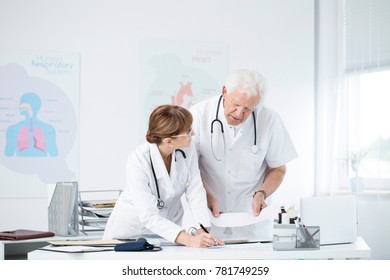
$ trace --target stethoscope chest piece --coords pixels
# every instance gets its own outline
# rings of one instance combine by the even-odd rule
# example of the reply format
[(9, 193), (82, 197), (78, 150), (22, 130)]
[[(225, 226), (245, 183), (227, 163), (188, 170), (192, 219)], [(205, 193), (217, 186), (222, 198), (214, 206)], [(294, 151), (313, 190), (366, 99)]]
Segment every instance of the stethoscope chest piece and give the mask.
[(251, 147), (251, 151), (254, 155), (255, 154), (258, 152), (258, 147), (256, 145), (252, 145)]
[[(153, 164), (152, 158), (150, 154), (150, 162), (153, 175), (153, 176), (155, 183), (157, 194), (157, 207), (158, 209), (162, 209), (165, 207), (165, 203), (164, 202), (160, 197), (160, 193), (157, 179)], [(182, 155), (184, 159), (186, 159), (186, 155), (184, 151), (180, 149), (178, 149), (174, 152), (180, 152)], [(175, 160), (176, 162), (176, 157)]]
[(163, 209), (165, 205), (164, 201), (160, 199), (158, 199), (157, 202), (157, 208), (159, 209)]

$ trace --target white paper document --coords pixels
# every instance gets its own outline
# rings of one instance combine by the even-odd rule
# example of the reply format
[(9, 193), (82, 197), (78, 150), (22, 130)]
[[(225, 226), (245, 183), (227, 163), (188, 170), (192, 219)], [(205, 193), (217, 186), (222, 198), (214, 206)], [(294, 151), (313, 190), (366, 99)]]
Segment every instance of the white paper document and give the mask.
[(109, 251), (113, 251), (114, 247), (101, 247), (81, 246), (54, 246), (50, 245), (39, 249), (39, 250), (50, 251), (68, 253), (79, 253), (96, 252)]
[(245, 226), (253, 224), (269, 219), (273, 219), (276, 217), (279, 210), (278, 206), (274, 205), (270, 205), (265, 208), (261, 210), (260, 214), (258, 216), (254, 216), (253, 213), (244, 212), (228, 213), (223, 213), (217, 218), (212, 215), (211, 211), (209, 211), (210, 220), (213, 225), (220, 227), (236, 227)]

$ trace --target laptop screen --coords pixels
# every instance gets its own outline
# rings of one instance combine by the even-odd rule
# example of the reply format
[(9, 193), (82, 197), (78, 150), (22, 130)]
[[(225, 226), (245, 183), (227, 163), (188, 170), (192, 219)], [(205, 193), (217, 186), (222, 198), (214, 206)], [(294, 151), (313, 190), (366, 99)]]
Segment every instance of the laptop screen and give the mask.
[(333, 244), (350, 243), (355, 242), (357, 238), (357, 222), (356, 197), (351, 195), (346, 195), (344, 196), (321, 196), (301, 198), (300, 203), (301, 219), (304, 225), (309, 226), (320, 226), (320, 241), (321, 245)]

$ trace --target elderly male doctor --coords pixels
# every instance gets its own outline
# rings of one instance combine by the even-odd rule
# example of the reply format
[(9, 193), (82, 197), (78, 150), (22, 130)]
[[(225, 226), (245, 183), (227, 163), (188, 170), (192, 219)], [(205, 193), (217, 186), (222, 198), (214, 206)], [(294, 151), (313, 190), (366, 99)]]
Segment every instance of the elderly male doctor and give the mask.
[[(267, 206), (268, 197), (282, 184), (286, 171), (286, 164), (297, 157), (296, 151), (285, 127), (278, 114), (263, 104), (265, 83), (264, 78), (254, 70), (236, 70), (229, 75), (222, 89), (222, 95), (207, 99), (193, 106), (191, 112), (194, 118), (193, 129), (196, 134), (193, 139), (198, 153), (200, 170), (203, 183), (207, 193), (208, 206), (214, 216), (218, 217), (220, 213), (233, 212), (249, 212), (257, 216), (263, 208)], [(254, 225), (232, 229), (246, 236), (268, 240), (272, 238), (272, 221), (268, 220)]]

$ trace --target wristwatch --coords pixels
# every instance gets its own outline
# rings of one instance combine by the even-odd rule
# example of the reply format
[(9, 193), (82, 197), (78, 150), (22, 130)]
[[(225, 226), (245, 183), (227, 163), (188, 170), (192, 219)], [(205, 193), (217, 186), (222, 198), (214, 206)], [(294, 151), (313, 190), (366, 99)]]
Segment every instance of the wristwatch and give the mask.
[(267, 197), (267, 193), (263, 190), (257, 190), (259, 191), (255, 191), (253, 197), (255, 197), (255, 195), (259, 192), (261, 192), (263, 194), (264, 198), (264, 201)]

